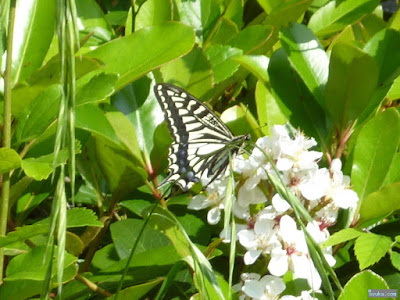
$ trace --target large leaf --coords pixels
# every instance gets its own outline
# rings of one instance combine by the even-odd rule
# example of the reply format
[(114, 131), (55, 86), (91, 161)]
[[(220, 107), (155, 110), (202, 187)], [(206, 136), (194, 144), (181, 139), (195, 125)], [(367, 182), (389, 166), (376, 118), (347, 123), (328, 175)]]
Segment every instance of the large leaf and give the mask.
[(321, 106), (324, 107), (324, 92), (328, 77), (328, 72), (329, 60), (324, 50), (318, 40), (308, 28), (300, 24), (293, 23), (292, 25), (285, 29), (281, 30), (280, 39), (292, 65)]
[(365, 221), (372, 220), (376, 218), (382, 218), (395, 211), (400, 209), (400, 183), (395, 183), (387, 185), (375, 192), (369, 194), (362, 202), (360, 212), (360, 218), (358, 222), (360, 225)]
[(360, 206), (365, 197), (372, 192), (377, 191), (385, 181), (389, 170), (394, 162), (400, 140), (400, 117), (398, 112), (394, 109), (389, 109), (379, 114), (368, 122), (361, 131), (358, 137), (354, 152), (354, 158), (351, 177), (354, 188), (360, 199)]
[(120, 76), (116, 86), (116, 90), (120, 89), (141, 76), (169, 61), (179, 57), (190, 51), (194, 43), (194, 33), (192, 29), (185, 25), (178, 23), (164, 23), (166, 24), (147, 27), (139, 30), (131, 35), (109, 42), (86, 54), (101, 61), (105, 64), (104, 71), (111, 73), (118, 73)]
[[(144, 225), (144, 221), (136, 219), (126, 219), (112, 224), (110, 227), (111, 235), (117, 252), (120, 258), (124, 259), (128, 257)], [(146, 227), (143, 232), (137, 245), (135, 252), (135, 254), (142, 253), (154, 248), (164, 247), (170, 244), (168, 238), (160, 232), (149, 227)]]
[(357, 119), (371, 100), (371, 96), (377, 85), (378, 75), (378, 68), (374, 60), (367, 54), (355, 47), (345, 44), (337, 44), (333, 47), (329, 69), (329, 76), (325, 96), (326, 106), (339, 130), (343, 130)]
[(391, 247), (393, 241), (388, 237), (383, 235), (379, 235), (370, 233), (371, 234), (364, 234), (357, 238), (354, 249), (358, 262), (359, 262), (360, 270), (362, 270), (374, 264), (382, 258), (388, 251)]
[(61, 98), (62, 92), (60, 85), (51, 85), (35, 98), (25, 109), (18, 119), (16, 130), (16, 138), (19, 143), (28, 141), (36, 138), (44, 132), (56, 118), (59, 107), (59, 102)]
[(23, 1), (17, 1), (16, 9), (15, 24), (19, 24), (14, 31), (13, 42), (12, 66), (13, 64), (12, 76), (14, 83), (20, 82), (27, 78), (34, 70), (40, 68), (49, 46), (53, 37), (55, 26), (55, 2), (51, 0), (39, 0)]
[(0, 148), (0, 174), (2, 174), (14, 169), (19, 168), (21, 164), (21, 159), (17, 152), (15, 152), (15, 150), (8, 148)]
[(339, 231), (335, 233), (326, 240), (321, 245), (322, 248), (325, 248), (338, 244), (357, 238), (362, 235), (365, 234), (364, 232), (353, 228), (347, 228)]
[(212, 70), (210, 64), (200, 48), (195, 47), (192, 51), (183, 57), (167, 64), (160, 69), (163, 77), (163, 81), (169, 83), (182, 87), (190, 93), (201, 99), (203, 94), (211, 88), (213, 83)]
[(158, 25), (168, 21), (172, 21), (171, 18), (173, 15), (172, 10), (172, 6), (171, 2), (162, 0), (149, 0), (144, 2), (137, 13), (135, 17), (135, 31), (145, 27), (154, 25)]
[(325, 36), (330, 35), (357, 21), (364, 15), (372, 12), (379, 4), (379, 0), (349, 0), (345, 1), (331, 1), (314, 13), (309, 22), (308, 27), (316, 34), (320, 36)]
[(379, 68), (379, 84), (382, 85), (387, 84), (394, 80), (400, 73), (400, 53), (392, 50), (400, 47), (400, 32), (390, 29), (386, 29), (381, 31), (371, 38), (365, 46), (364, 51), (373, 57), (378, 64)]
[(363, 300), (367, 299), (368, 295), (368, 290), (373, 289), (388, 289), (388, 286), (384, 279), (370, 270), (366, 270), (353, 276), (347, 283), (344, 288), (339, 297), (338, 300), (349, 300), (347, 299), (356, 300)]
[(318, 139), (322, 138), (325, 134), (325, 115), (321, 108), (310, 93), (308, 89), (303, 83), (298, 74), (294, 71), (284, 50), (280, 49), (273, 54), (270, 60), (268, 71), (270, 78), (271, 86), (275, 94), (274, 95), (281, 111), (293, 126), (302, 128), (307, 135), (316, 137)]

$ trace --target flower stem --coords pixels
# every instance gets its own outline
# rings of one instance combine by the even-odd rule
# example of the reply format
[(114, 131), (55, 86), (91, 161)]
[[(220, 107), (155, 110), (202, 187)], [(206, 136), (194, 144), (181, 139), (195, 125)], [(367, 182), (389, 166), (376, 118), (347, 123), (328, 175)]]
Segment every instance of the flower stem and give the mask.
[[(15, 17), (16, 0), (11, 0), (10, 4), (8, 28), (7, 45), (7, 49), (6, 66), (4, 78), (5, 87), (4, 92), (4, 116), (3, 139), (3, 147), (10, 148), (11, 146), (11, 93), (13, 84), (12, 75), (12, 51), (13, 33)], [(8, 214), (10, 193), (10, 172), (3, 173), (2, 182), (1, 200), (0, 211), (0, 236), (5, 236), (6, 234)], [(4, 258), (4, 248), (0, 248), (0, 284), (3, 278)]]

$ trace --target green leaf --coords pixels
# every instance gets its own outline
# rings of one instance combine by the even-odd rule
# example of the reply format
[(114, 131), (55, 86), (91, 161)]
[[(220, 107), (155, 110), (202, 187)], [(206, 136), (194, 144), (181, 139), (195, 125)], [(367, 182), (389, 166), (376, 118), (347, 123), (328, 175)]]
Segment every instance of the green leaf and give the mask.
[(17, 223), (17, 224), (21, 224), (28, 214), (35, 208), (44, 200), (49, 196), (49, 193), (42, 193), (38, 194), (32, 193), (27, 193), (22, 197), (18, 199), (16, 207)]
[(236, 57), (235, 57), (231, 59), (239, 63), (248, 70), (260, 80), (264, 81), (265, 82), (269, 82), (269, 78), (267, 70), (268, 70), (269, 58), (264, 55), (243, 55)]
[(0, 148), (0, 174), (2, 174), (18, 168), (21, 166), (21, 159), (17, 152), (15, 150), (8, 148), (6, 148), (2, 147), (4, 148)]
[(369, 289), (388, 289), (388, 285), (383, 278), (370, 270), (366, 270), (355, 275), (348, 281), (340, 295), (338, 300), (346, 300), (350, 299), (355, 300), (363, 300), (367, 299), (367, 294)]
[[(127, 219), (111, 224), (110, 229), (115, 248), (120, 258), (124, 259), (128, 257), (136, 241), (141, 230), (144, 225), (144, 221), (135, 219)], [(146, 226), (135, 251), (135, 255), (150, 250), (150, 249), (163, 247), (169, 245), (170, 243), (167, 237), (158, 231)]]
[(398, 76), (394, 81), (390, 88), (387, 95), (386, 96), (388, 100), (393, 101), (398, 99), (399, 97), (400, 99), (400, 76)]
[(277, 103), (276, 99), (272, 95), (270, 87), (268, 87), (262, 82), (258, 80), (256, 87), (256, 95), (255, 93), (256, 100), (258, 119), (262, 127), (262, 131), (265, 135), (269, 135), (272, 126), (275, 125), (282, 124), (280, 125), (286, 124), (287, 120), (281, 111)]
[[(165, 279), (161, 278), (158, 278), (148, 282), (132, 286), (129, 287), (120, 291), (118, 295), (123, 299), (137, 300), (141, 299), (147, 295), (153, 289), (158, 285)], [(114, 296), (110, 296), (112, 297), (106, 298), (109, 299), (115, 299)]]
[(382, 218), (395, 211), (400, 209), (400, 183), (393, 183), (395, 184), (390, 184), (383, 187), (377, 191), (369, 194), (362, 202), (360, 212), (360, 218), (358, 221), (359, 225), (366, 221), (375, 219), (376, 218)]
[(374, 264), (380, 260), (388, 251), (391, 247), (392, 241), (389, 237), (370, 233), (368, 234), (364, 234), (357, 238), (354, 249), (358, 262), (359, 262), (360, 270), (362, 270)]
[(42, 134), (51, 124), (56, 119), (59, 107), (59, 103), (61, 98), (62, 92), (60, 85), (59, 84), (50, 86), (37, 96), (26, 108), (18, 119), (16, 131), (16, 138), (19, 144), (36, 138)]
[(250, 132), (254, 132), (257, 137), (261, 136), (261, 133), (257, 130), (259, 130), (259, 126), (256, 119), (254, 117), (247, 109), (244, 105), (235, 105), (225, 110), (221, 115), (221, 120), (223, 120), (235, 135), (241, 135), (246, 134)]
[(150, 223), (154, 228), (158, 228), (168, 237), (179, 254), (190, 266), (194, 270), (196, 270), (196, 275), (195, 280), (199, 291), (201, 295), (208, 295), (212, 294), (214, 298), (212, 299), (223, 299), (222, 293), (214, 274), (210, 263), (199, 249), (192, 243), (184, 230), (172, 213), (159, 207), (158, 206), (151, 216)]
[(289, 23), (298, 21), (304, 14), (313, 2), (313, 0), (300, 1), (298, 0), (287, 1), (281, 2), (281, 4), (273, 8), (266, 18), (265, 24), (269, 24), (277, 27), (282, 26), (287, 26)]
[(236, 36), (229, 41), (229, 44), (233, 47), (243, 50), (243, 54), (253, 54), (255, 55), (260, 54), (265, 55), (266, 52), (270, 51), (277, 41), (278, 39), (278, 31), (274, 30), (271, 26), (261, 25), (255, 25), (253, 26), (249, 26), (240, 31)]
[(378, 74), (379, 70), (374, 60), (367, 54), (353, 46), (338, 43), (333, 47), (329, 69), (329, 76), (325, 96), (326, 106), (334, 121), (337, 128), (342, 131), (356, 120), (367, 106), (371, 100), (371, 96), (377, 85)]
[(116, 144), (120, 144), (120, 141), (110, 123), (106, 117), (103, 111), (93, 104), (89, 103), (89, 104), (78, 106), (76, 109), (76, 127), (83, 129), (89, 132), (106, 138), (112, 142)]
[(366, 14), (371, 13), (379, 4), (379, 0), (348, 0), (346, 1), (331, 1), (314, 13), (311, 18), (308, 24), (309, 28), (316, 34), (319, 36), (327, 36), (332, 34), (341, 30), (346, 26), (354, 23)]
[(164, 120), (164, 118), (158, 103), (154, 94), (153, 89), (155, 82), (145, 75), (117, 93), (112, 98), (112, 103), (115, 108), (123, 113), (129, 120), (132, 124), (135, 130), (137, 142), (143, 154), (145, 161), (148, 162), (150, 153), (154, 147), (154, 140), (156, 127)]
[(14, 83), (21, 82), (27, 78), (32, 72), (41, 66), (53, 37), (55, 26), (55, 2), (51, 0), (42, 0), (44, 1), (17, 2), (15, 20), (15, 24), (18, 24), (18, 30), (14, 30), (13, 43), (12, 66), (13, 64), (12, 77)]
[(181, 87), (190, 93), (201, 99), (205, 92), (211, 89), (213, 81), (212, 70), (210, 64), (200, 48), (196, 47), (192, 49), (192, 51), (183, 57), (173, 61), (167, 64), (160, 69), (164, 81)]
[[(211, 39), (208, 40), (207, 46), (209, 46), (219, 44), (229, 44), (232, 38), (237, 35), (239, 31), (238, 28), (237, 24), (236, 24), (231, 20), (227, 18), (227, 14), (225, 11), (225, 14), (219, 21), (216, 25), (214, 34), (212, 35)], [(237, 0), (235, 0), (232, 2), (237, 3)], [(232, 8), (233, 5), (228, 6)]]
[(144, 162), (136, 136), (135, 129), (129, 121), (129, 120), (126, 116), (119, 112), (109, 112), (106, 116), (116, 134), (128, 151), (133, 158), (133, 163), (140, 166), (145, 169), (145, 162)]
[(83, 85), (83, 78), (82, 78), (76, 82), (82, 85), (77, 87), (76, 98), (76, 105), (83, 105), (89, 103), (94, 103), (99, 102), (105, 99), (113, 94), (115, 90), (114, 89), (115, 84), (118, 80), (118, 76), (114, 74), (109, 74), (101, 73), (94, 76), (90, 76), (90, 80)]
[[(65, 164), (68, 158), (68, 149), (62, 149), (59, 153), (57, 159), (59, 160), (54, 163), (54, 153), (53, 153), (36, 158), (29, 158), (22, 160), (22, 168), (26, 175), (37, 180), (43, 180), (47, 179), (50, 174), (54, 171), (54, 168), (62, 164)], [(80, 153), (80, 144), (77, 144), (77, 149), (77, 153)]]
[[(48, 233), (49, 231), (50, 218), (46, 218), (39, 221), (34, 224), (21, 227), (17, 227), (17, 230), (9, 232), (6, 237), (0, 237), (0, 248), (5, 246), (19, 241), (23, 241), (38, 235)], [(84, 208), (74, 208), (67, 211), (67, 228), (72, 228), (88, 226), (101, 227), (104, 225), (97, 219), (96, 214), (92, 210)]]
[(331, 236), (325, 241), (321, 244), (321, 248), (325, 248), (345, 242), (353, 239), (357, 238), (362, 235), (365, 234), (364, 232), (353, 228), (347, 228), (339, 231), (335, 233)]
[(271, 57), (268, 70), (271, 86), (274, 92), (274, 96), (282, 113), (293, 126), (301, 128), (308, 136), (321, 137), (325, 136), (325, 114), (299, 76), (292, 67), (287, 55), (283, 48), (273, 53)]
[(280, 37), (281, 42), (288, 56), (292, 66), (297, 72), (315, 98), (322, 107), (324, 106), (324, 92), (328, 77), (328, 72), (329, 60), (322, 46), (312, 32), (304, 25), (293, 23), (287, 28), (281, 30)]
[(211, 65), (214, 75), (214, 80), (216, 84), (224, 80), (233, 75), (235, 71), (237, 71), (239, 64), (231, 59), (238, 56), (242, 54), (242, 50), (235, 48), (231, 47), (228, 45), (215, 45), (210, 47), (205, 50), (205, 54)]
[(382, 113), (380, 113), (368, 122), (362, 129), (358, 137), (354, 150), (354, 158), (351, 176), (353, 186), (359, 197), (361, 199), (359, 205), (363, 202), (363, 199), (371, 193), (381, 188), (394, 161), (400, 141), (400, 117), (398, 112), (394, 109), (388, 109)]
[(179, 10), (180, 8), (179, 14), (181, 22), (188, 25), (194, 29), (196, 33), (197, 38), (202, 42), (204, 42), (220, 16), (220, 12), (219, 3), (214, 0), (196, 0), (192, 1), (182, 1)]
[(386, 29), (379, 32), (371, 38), (365, 46), (364, 51), (373, 57), (377, 63), (379, 67), (379, 77), (378, 82), (381, 86), (389, 83), (395, 79), (400, 73), (400, 53), (392, 50), (400, 47), (400, 33), (392, 29)]
[(144, 2), (137, 13), (135, 17), (135, 31), (145, 27), (155, 25), (159, 25), (164, 23), (168, 21), (172, 21), (171, 18), (173, 15), (172, 11), (171, 2), (162, 0), (149, 0)]
[(85, 43), (84, 47), (103, 44), (104, 43), (110, 41), (114, 34), (112, 29), (110, 25), (105, 18), (104, 14), (100, 6), (93, 0), (82, 0), (76, 2), (77, 16), (77, 21), (79, 25), (79, 33), (86, 35), (92, 34), (89, 40)]
[[(178, 23), (166, 23), (162, 25), (152, 26), (140, 29), (131, 35), (109, 42), (86, 54), (88, 56), (102, 61), (105, 65), (103, 71), (109, 73), (115, 73), (120, 75), (119, 79), (116, 85), (116, 90), (120, 89), (141, 76), (169, 61), (179, 57), (189, 52), (193, 46), (194, 42), (194, 34), (193, 29), (185, 25)], [(134, 55), (132, 55), (132, 49), (134, 49)]]
[(400, 253), (393, 251), (391, 251), (390, 258), (391, 261), (393, 266), (398, 270), (400, 271)]

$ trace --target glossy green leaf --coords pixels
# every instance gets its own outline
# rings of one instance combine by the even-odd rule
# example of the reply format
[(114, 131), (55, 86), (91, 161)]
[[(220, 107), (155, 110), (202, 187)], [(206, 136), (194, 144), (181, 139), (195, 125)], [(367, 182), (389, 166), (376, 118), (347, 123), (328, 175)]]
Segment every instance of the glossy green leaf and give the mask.
[(16, 7), (15, 24), (18, 24), (18, 30), (14, 30), (13, 43), (13, 55), (12, 53), (13, 65), (12, 76), (14, 83), (21, 82), (25, 79), (35, 70), (41, 66), (53, 37), (55, 26), (55, 2), (51, 0), (33, 1), (18, 1)]
[(193, 46), (194, 42), (194, 33), (192, 29), (185, 25), (178, 23), (164, 23), (166, 24), (147, 27), (139, 30), (131, 35), (109, 42), (86, 54), (90, 57), (95, 58), (103, 62), (105, 65), (103, 71), (110, 73), (118, 73), (120, 76), (116, 86), (117, 90), (152, 70), (173, 59), (177, 58), (189, 52)]
[[(12, 106), (12, 113), (18, 118), (30, 103), (41, 93), (52, 85), (59, 84), (60, 82), (60, 61), (55, 58), (47, 62), (47, 64), (40, 69), (32, 73), (32, 75), (26, 80), (29, 86), (22, 85), (18, 86), (12, 90), (12, 97), (13, 101)], [(76, 66), (76, 78), (78, 82), (81, 77), (86, 74), (100, 68), (100, 63), (92, 58), (82, 57), (80, 58), (76, 58), (75, 62)], [(58, 105), (56, 105), (57, 109)]]
[(392, 251), (390, 255), (390, 259), (392, 264), (396, 269), (400, 271), (400, 253), (393, 251)]
[(388, 171), (393, 163), (400, 140), (400, 117), (398, 112), (394, 109), (388, 109), (372, 119), (364, 126), (359, 135), (354, 150), (354, 158), (351, 176), (354, 188), (362, 202), (365, 197), (372, 192), (376, 191), (381, 188), (385, 180), (388, 175)]
[(197, 38), (202, 42), (206, 40), (208, 35), (214, 26), (216, 24), (221, 12), (219, 7), (219, 3), (215, 0), (194, 0), (192, 1), (182, 1), (179, 10), (180, 21), (183, 23), (188, 25), (195, 30)]
[(274, 96), (282, 113), (293, 126), (301, 128), (308, 136), (312, 136), (316, 138), (325, 136), (325, 120), (324, 113), (298, 75), (292, 68), (288, 58), (284, 50), (280, 49), (273, 54), (270, 60), (268, 71), (270, 78), (271, 86), (274, 92)]
[(362, 235), (365, 234), (364, 232), (353, 228), (347, 228), (339, 231), (335, 233), (331, 236), (325, 241), (321, 244), (321, 248), (325, 248), (345, 242), (357, 238)]
[(277, 7), (282, 3), (282, 1), (276, 0), (257, 0), (257, 1), (259, 4), (268, 14), (271, 13), (272, 10)]
[(272, 49), (273, 45), (277, 42), (278, 38), (278, 31), (274, 30), (271, 26), (261, 25), (255, 25), (247, 27), (239, 32), (236, 36), (229, 41), (229, 44), (233, 47), (243, 50), (243, 54), (253, 54), (255, 55), (260, 54), (265, 55), (266, 52)]
[[(149, 161), (149, 156), (154, 146), (154, 138), (156, 127), (165, 120), (154, 94), (153, 89), (155, 82), (148, 77), (143, 77), (129, 85), (117, 93), (112, 98), (112, 103), (114, 107), (125, 115), (133, 125), (136, 135), (137, 142), (147, 164)], [(131, 139), (131, 136), (125, 138)], [(132, 141), (132, 144), (137, 143)]]
[(398, 67), (400, 64), (400, 54), (392, 50), (400, 47), (400, 33), (392, 29), (387, 29), (379, 32), (368, 41), (364, 48), (364, 51), (373, 57), (377, 63), (379, 67), (379, 77), (378, 81), (380, 85), (387, 84), (394, 80), (400, 73), (400, 68)]
[(118, 79), (118, 76), (114, 74), (110, 74), (100, 73), (90, 78), (90, 80), (83, 85), (83, 78), (76, 83), (81, 85), (77, 87), (76, 98), (76, 106), (83, 105), (89, 103), (96, 103), (101, 101), (112, 95), (115, 92), (114, 87)]
[[(208, 46), (219, 44), (229, 44), (230, 40), (239, 33), (239, 31), (237, 25), (231, 20), (227, 18), (225, 14), (216, 25), (215, 31), (214, 32), (210, 39), (208, 40), (207, 45)], [(238, 0), (234, 0), (235, 3)]]
[(113, 128), (116, 134), (124, 146), (125, 146), (129, 153), (133, 158), (133, 163), (142, 167), (145, 168), (145, 163), (142, 156), (136, 135), (135, 130), (127, 117), (120, 112), (109, 112), (106, 116), (108, 120)]
[(41, 93), (27, 106), (18, 119), (18, 122), (16, 130), (16, 137), (19, 143), (29, 141), (41, 135), (51, 124), (56, 119), (59, 107), (59, 103), (61, 98), (62, 92), (60, 85), (52, 85)]
[[(54, 163), (54, 153), (53, 153), (36, 158), (27, 158), (22, 161), (22, 168), (26, 175), (37, 180), (42, 180), (47, 179), (50, 174), (54, 171), (54, 167), (56, 167), (62, 164), (65, 164), (68, 158), (68, 153), (67, 149), (62, 149), (58, 155), (58, 161)], [(80, 148), (76, 150), (80, 153)]]
[(49, 196), (49, 193), (41, 193), (37, 195), (34, 193), (28, 193), (23, 196), (24, 197), (19, 198), (16, 205), (17, 225), (20, 226), (20, 225), (27, 215), (35, 208), (44, 200)]
[[(163, 278), (159, 278), (151, 281), (147, 282), (137, 285), (128, 287), (129, 288), (124, 289), (119, 292), (119, 296), (122, 299), (138, 300), (141, 299), (146, 296), (148, 292), (149, 292), (157, 286), (163, 281)], [(113, 295), (112, 297), (106, 298), (109, 299), (115, 299)]]
[(394, 81), (390, 88), (387, 95), (386, 94), (387, 99), (391, 101), (396, 100), (399, 98), (400, 98), (400, 76), (398, 76)]
[(135, 164), (122, 146), (110, 142), (98, 135), (95, 139), (95, 154), (96, 160), (107, 182), (109, 190), (116, 193), (121, 197), (134, 190), (138, 187), (144, 184), (145, 179), (148, 177), (147, 172), (141, 167)]
[(380, 260), (388, 251), (391, 247), (392, 241), (389, 237), (370, 233), (369, 234), (365, 234), (358, 237), (355, 243), (354, 251), (360, 266), (360, 271), (374, 264)]
[(17, 152), (15, 150), (8, 148), (0, 148), (0, 174), (2, 174), (12, 170), (15, 169), (19, 168), (21, 165), (21, 159)]
[(89, 34), (93, 35), (89, 40), (84, 46), (89, 46), (98, 45), (111, 40), (113, 33), (111, 27), (105, 18), (104, 14), (100, 6), (93, 0), (81, 0), (76, 2), (77, 16), (77, 20), (79, 23), (79, 32), (85, 36)]
[(121, 143), (120, 142), (114, 130), (104, 114), (104, 112), (94, 105), (90, 103), (89, 104), (78, 106), (76, 109), (76, 127), (83, 129), (93, 134), (96, 134), (104, 137), (117, 144)]
[(370, 13), (379, 5), (379, 1), (375, 0), (350, 0), (338, 2), (336, 1), (331, 1), (314, 13), (311, 18), (308, 25), (313, 32), (319, 36), (325, 36), (330, 35), (340, 30), (349, 25), (354, 23), (366, 14)]
[(336, 44), (332, 50), (331, 61), (329, 67), (329, 76), (325, 96), (326, 106), (339, 130), (343, 130), (354, 122), (368, 105), (371, 100), (371, 95), (377, 86), (377, 79), (378, 69), (374, 60), (367, 54), (355, 47), (345, 44)]
[(192, 269), (196, 270), (196, 276), (195, 280), (200, 294), (207, 295), (211, 293), (216, 296), (212, 299), (223, 299), (222, 293), (214, 274), (210, 263), (199, 249), (192, 243), (180, 224), (171, 212), (160, 208), (157, 208), (151, 216), (150, 223), (153, 227), (158, 228), (168, 237), (178, 253), (190, 265)]
[(271, 92), (270, 87), (268, 87), (262, 82), (258, 80), (256, 88), (256, 95), (255, 93), (256, 100), (258, 119), (259, 120), (262, 132), (266, 135), (270, 135), (270, 130), (273, 125), (281, 125), (286, 124), (287, 120), (281, 111), (278, 105), (276, 100), (273, 96)]
[(236, 24), (237, 28), (242, 28), (243, 26), (243, 9), (244, 4), (243, 1), (239, 0), (232, 0), (228, 2), (227, 3), (226, 8), (224, 12), (224, 18), (226, 18), (230, 20)]
[(322, 107), (324, 106), (324, 92), (328, 77), (329, 60), (324, 50), (315, 36), (306, 26), (294, 23), (287, 28), (280, 31), (280, 38), (281, 42), (288, 56), (292, 66), (297, 72), (315, 98)]
[(162, 0), (149, 0), (144, 2), (140, 9), (137, 13), (135, 17), (135, 31), (145, 27), (155, 25), (159, 25), (163, 23), (168, 21), (172, 21), (170, 16), (173, 16), (172, 11), (172, 6), (171, 2)]
[(382, 218), (391, 213), (399, 209), (400, 209), (400, 183), (393, 183), (385, 186), (375, 192), (369, 193), (362, 202), (360, 212), (360, 220), (358, 221), (360, 224), (365, 221), (371, 220), (375, 218)]
[[(113, 240), (115, 248), (120, 258), (124, 259), (128, 257), (144, 225), (144, 221), (136, 219), (127, 219), (111, 224), (110, 228), (111, 236)], [(156, 248), (163, 247), (169, 245), (170, 243), (167, 237), (158, 231), (146, 226), (139, 241), (135, 250), (135, 254), (145, 252), (151, 249)]]
[(313, 3), (313, 0), (308, 0), (304, 1), (300, 0), (292, 0), (290, 1), (283, 1), (277, 6), (273, 8), (266, 18), (265, 24), (269, 24), (275, 26), (287, 26), (289, 23), (298, 21), (304, 14), (308, 10), (309, 6)]
[(208, 62), (201, 49), (195, 46), (192, 51), (183, 57), (167, 64), (160, 69), (164, 82), (173, 84), (183, 88), (190, 93), (201, 99), (203, 94), (211, 88), (213, 83), (213, 75), (210, 63)]
[(262, 136), (259, 130), (259, 126), (257, 121), (248, 109), (243, 105), (235, 105), (225, 110), (221, 115), (221, 120), (227, 124), (227, 125), (235, 135), (241, 135), (249, 133), (254, 133), (258, 137)]
[(388, 289), (388, 285), (382, 277), (375, 273), (369, 270), (366, 270), (355, 275), (347, 282), (345, 286), (338, 299), (339, 300), (346, 300), (350, 299), (355, 300), (364, 300), (368, 298), (368, 293), (367, 295), (369, 289)]
[(235, 57), (231, 59), (239, 63), (248, 70), (260, 80), (264, 81), (265, 82), (269, 82), (268, 70), (269, 58), (264, 55), (243, 55), (236, 57)]
[(118, 255), (113, 244), (111, 243), (112, 244), (108, 244), (102, 248), (97, 251), (96, 252), (93, 259), (92, 264), (93, 267), (101, 270), (107, 268), (111, 266), (120, 260)]
[(242, 50), (225, 45), (215, 45), (206, 49), (204, 53), (211, 65), (213, 72), (215, 85), (233, 75), (233, 73), (239, 68), (239, 64), (231, 59), (238, 56), (242, 54)]

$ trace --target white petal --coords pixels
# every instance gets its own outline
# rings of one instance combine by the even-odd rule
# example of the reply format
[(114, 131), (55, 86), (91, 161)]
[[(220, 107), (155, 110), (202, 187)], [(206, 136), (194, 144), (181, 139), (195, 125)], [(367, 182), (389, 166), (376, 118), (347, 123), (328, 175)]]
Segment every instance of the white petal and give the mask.
[(254, 228), (255, 233), (258, 235), (269, 236), (272, 232), (274, 225), (275, 227), (275, 222), (274, 220), (266, 219), (260, 219), (256, 221)]
[(273, 249), (271, 255), (271, 259), (268, 265), (268, 269), (271, 274), (275, 276), (283, 276), (288, 270), (288, 257), (286, 251), (278, 248), (274, 248), (276, 249)]
[(251, 248), (255, 248), (257, 245), (255, 232), (252, 230), (243, 230), (238, 233), (239, 241), (241, 245), (248, 249)]
[(206, 201), (207, 199), (207, 197), (203, 195), (197, 195), (193, 197), (188, 206), (189, 209), (198, 210), (200, 210), (210, 206), (212, 204), (208, 201)]
[(243, 282), (247, 280), (255, 280), (259, 281), (261, 279), (261, 275), (257, 273), (242, 273), (240, 277)]
[(332, 171), (333, 172), (341, 172), (342, 167), (342, 163), (340, 159), (338, 158), (336, 158), (332, 160), (330, 168)]
[(280, 229), (279, 231), (281, 236), (283, 240), (289, 244), (289, 245), (295, 243), (299, 231), (297, 230), (297, 226), (295, 222), (290, 216), (286, 215), (284, 215), (280, 220)]
[(261, 252), (260, 250), (250, 250), (246, 252), (244, 256), (244, 262), (246, 265), (250, 265), (254, 263), (257, 259), (260, 256)]
[(319, 274), (315, 268), (311, 260), (304, 255), (299, 256), (295, 255), (293, 255), (292, 257), (291, 255), (294, 271), (293, 269), (294, 274), (294, 278), (303, 278), (307, 279), (309, 285), (313, 290), (317, 290), (320, 288), (321, 284), (321, 279)]
[(285, 200), (284, 200), (278, 193), (274, 195), (272, 199), (272, 204), (276, 211), (281, 214), (281, 213), (285, 212), (291, 207), (287, 201)]
[(346, 209), (350, 208), (351, 207), (356, 207), (358, 200), (358, 196), (356, 192), (352, 190), (348, 189), (346, 189), (339, 191), (335, 192), (333, 196), (332, 197), (336, 206)]
[(261, 282), (254, 280), (250, 280), (246, 281), (242, 289), (242, 290), (247, 296), (258, 299), (258, 298), (262, 298), (264, 295), (264, 286)]
[(207, 220), (210, 225), (214, 225), (218, 223), (220, 221), (221, 217), (221, 212), (219, 208), (217, 207), (215, 207), (210, 210), (209, 211), (207, 215)]
[(276, 164), (277, 169), (281, 171), (286, 171), (293, 167), (293, 161), (289, 159), (285, 158), (279, 158)]
[(283, 292), (285, 290), (286, 286), (281, 278), (270, 275), (266, 275), (261, 278), (260, 282), (264, 283), (264, 284), (269, 295), (277, 296)]

